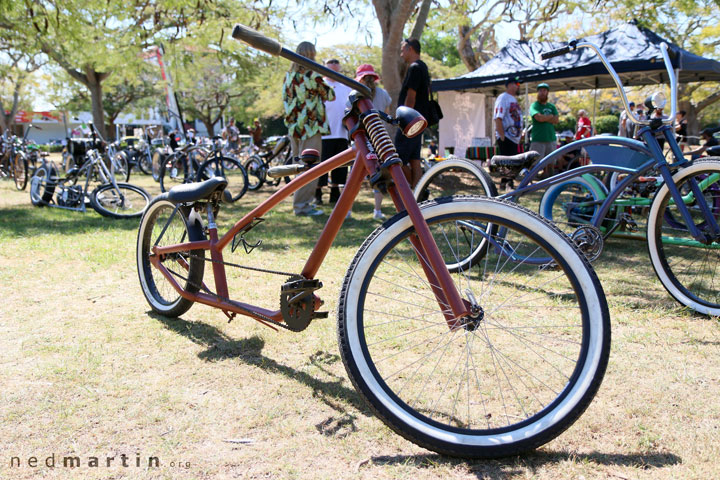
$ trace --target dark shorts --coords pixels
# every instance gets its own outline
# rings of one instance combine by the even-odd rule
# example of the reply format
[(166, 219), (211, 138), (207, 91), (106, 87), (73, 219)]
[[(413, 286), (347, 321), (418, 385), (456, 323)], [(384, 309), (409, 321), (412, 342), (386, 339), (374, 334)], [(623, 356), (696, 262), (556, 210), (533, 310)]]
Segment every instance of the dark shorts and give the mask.
[(398, 154), (404, 165), (408, 165), (411, 160), (420, 160), (422, 139), (422, 134), (412, 138), (408, 138), (398, 129), (395, 139), (395, 144)]
[(516, 155), (520, 153), (518, 144), (517, 144), (506, 137), (504, 141), (498, 138), (496, 140), (496, 154), (506, 156), (511, 156)]
[[(344, 151), (348, 148), (348, 141), (343, 138), (335, 138), (331, 139), (322, 139), (322, 147), (321, 160), (324, 161)], [(346, 184), (348, 168), (347, 165), (333, 170), (330, 174), (332, 183), (338, 185), (342, 185)], [(328, 175), (325, 174), (319, 178), (318, 186), (320, 187), (328, 185)]]

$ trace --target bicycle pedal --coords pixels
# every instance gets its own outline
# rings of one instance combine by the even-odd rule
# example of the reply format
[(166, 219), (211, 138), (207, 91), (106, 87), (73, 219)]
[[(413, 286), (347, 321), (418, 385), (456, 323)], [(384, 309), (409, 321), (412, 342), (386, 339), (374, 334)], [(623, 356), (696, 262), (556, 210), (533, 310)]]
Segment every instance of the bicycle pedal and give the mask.
[(304, 291), (313, 291), (323, 287), (323, 283), (318, 279), (299, 279), (297, 280), (292, 280), (288, 281), (281, 286), (281, 291), (289, 293)]
[(313, 319), (325, 319), (329, 317), (329, 312), (327, 311), (317, 311), (313, 313)]

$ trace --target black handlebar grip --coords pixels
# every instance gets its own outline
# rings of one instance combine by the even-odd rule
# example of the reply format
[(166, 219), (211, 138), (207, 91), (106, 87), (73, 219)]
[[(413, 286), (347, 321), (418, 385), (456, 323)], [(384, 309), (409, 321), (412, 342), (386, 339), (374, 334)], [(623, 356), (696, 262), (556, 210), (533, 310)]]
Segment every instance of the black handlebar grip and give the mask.
[(237, 40), (242, 41), (255, 48), (275, 56), (279, 55), (283, 49), (282, 45), (275, 40), (267, 37), (256, 31), (246, 26), (240, 24), (236, 24), (232, 33), (232, 37)]
[(542, 53), (541, 56), (542, 59), (545, 60), (568, 53), (572, 50), (570, 46), (565, 46), (558, 49)]

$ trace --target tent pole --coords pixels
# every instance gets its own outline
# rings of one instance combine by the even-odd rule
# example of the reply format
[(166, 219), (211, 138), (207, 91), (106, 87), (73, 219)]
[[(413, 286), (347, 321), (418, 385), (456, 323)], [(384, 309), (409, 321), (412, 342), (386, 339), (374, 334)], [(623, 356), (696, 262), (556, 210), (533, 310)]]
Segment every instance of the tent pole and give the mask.
[(596, 105), (597, 101), (598, 85), (598, 77), (596, 77), (595, 80), (594, 98), (593, 105), (593, 115), (592, 124), (594, 127), (595, 131), (597, 130), (596, 121)]

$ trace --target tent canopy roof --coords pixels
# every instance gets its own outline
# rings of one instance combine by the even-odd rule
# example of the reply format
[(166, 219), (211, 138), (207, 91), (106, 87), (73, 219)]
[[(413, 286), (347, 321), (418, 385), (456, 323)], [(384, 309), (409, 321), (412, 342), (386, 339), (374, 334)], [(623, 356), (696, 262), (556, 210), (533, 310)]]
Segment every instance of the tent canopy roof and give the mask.
[[(563, 47), (566, 42), (533, 42), (510, 40), (506, 46), (492, 59), (476, 70), (455, 78), (432, 81), (432, 91), (465, 90), (495, 95), (504, 91), (505, 79), (516, 76), (526, 83), (549, 83), (551, 90), (575, 90), (613, 87), (614, 83), (600, 60), (591, 49), (580, 49), (546, 61), (541, 59), (541, 53)], [(720, 62), (693, 54), (663, 39), (652, 31), (639, 26), (633, 21), (602, 33), (584, 38), (599, 46), (620, 76), (625, 86), (667, 83), (667, 75), (662, 58), (660, 44), (665, 41), (668, 45), (674, 69), (679, 70), (679, 82), (720, 81)]]

